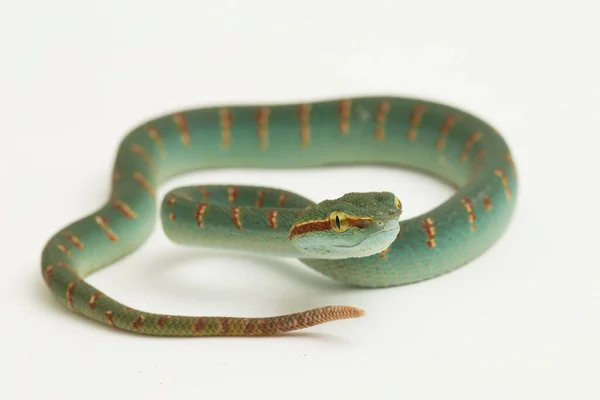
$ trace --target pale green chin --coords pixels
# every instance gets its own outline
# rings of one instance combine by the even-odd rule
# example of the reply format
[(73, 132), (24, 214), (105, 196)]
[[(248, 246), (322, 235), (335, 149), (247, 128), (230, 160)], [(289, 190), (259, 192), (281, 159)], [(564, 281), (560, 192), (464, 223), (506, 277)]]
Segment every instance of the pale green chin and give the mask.
[(341, 250), (340, 257), (333, 257), (336, 258), (355, 258), (366, 257), (375, 254), (377, 254), (387, 249), (395, 240), (400, 230), (399, 222), (396, 218), (388, 221), (377, 231), (366, 237), (359, 242), (355, 244), (345, 246), (341, 245), (333, 246)]
[(335, 259), (356, 258), (365, 257), (380, 253), (388, 248), (395, 240), (400, 230), (398, 218), (384, 222), (370, 233), (357, 239), (356, 243), (326, 243), (322, 240), (320, 241), (313, 238), (300, 239), (296, 242), (295, 246), (301, 250), (307, 258), (313, 257), (327, 259)]

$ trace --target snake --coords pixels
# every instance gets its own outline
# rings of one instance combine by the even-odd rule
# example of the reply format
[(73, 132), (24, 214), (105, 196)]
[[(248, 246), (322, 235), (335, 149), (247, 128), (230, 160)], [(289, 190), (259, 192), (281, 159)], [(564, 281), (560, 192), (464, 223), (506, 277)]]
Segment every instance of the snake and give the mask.
[[(143, 311), (123, 304), (85, 281), (91, 274), (131, 254), (146, 241), (159, 221), (167, 238), (177, 245), (201, 247), (266, 256), (295, 259), (325, 277), (352, 287), (376, 289), (412, 284), (441, 276), (472, 262), (489, 248), (504, 234), (514, 211), (518, 188), (515, 164), (506, 140), (495, 128), (472, 113), (449, 104), (417, 97), (373, 96), (329, 98), (302, 102), (220, 104), (165, 112), (134, 126), (120, 142), (114, 161), (109, 196), (99, 209), (59, 229), (45, 244), (41, 255), (41, 274), (53, 297), (70, 311), (120, 331), (160, 337), (253, 336), (278, 335), (337, 320), (362, 317), (366, 312), (354, 306), (328, 305), (278, 316), (254, 317), (168, 315)], [(271, 186), (232, 184), (182, 186), (169, 191), (158, 203), (156, 187), (174, 176), (198, 170), (237, 168), (292, 169), (363, 165), (406, 168), (435, 177), (456, 189), (451, 196), (433, 208), (411, 218), (402, 219), (403, 203), (395, 193), (363, 191), (358, 183), (337, 198), (312, 200), (284, 188), (285, 182)]]

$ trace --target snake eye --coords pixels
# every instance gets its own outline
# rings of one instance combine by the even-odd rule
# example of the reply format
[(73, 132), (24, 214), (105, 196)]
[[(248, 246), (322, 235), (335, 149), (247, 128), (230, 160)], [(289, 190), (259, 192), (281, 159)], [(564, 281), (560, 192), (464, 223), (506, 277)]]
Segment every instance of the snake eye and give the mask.
[(349, 224), (348, 218), (343, 212), (337, 211), (333, 211), (329, 217), (331, 227), (334, 231), (339, 232), (344, 232), (348, 230)]
[(399, 197), (395, 197), (395, 204), (398, 209), (401, 209), (401, 203), (399, 199), (397, 198)]

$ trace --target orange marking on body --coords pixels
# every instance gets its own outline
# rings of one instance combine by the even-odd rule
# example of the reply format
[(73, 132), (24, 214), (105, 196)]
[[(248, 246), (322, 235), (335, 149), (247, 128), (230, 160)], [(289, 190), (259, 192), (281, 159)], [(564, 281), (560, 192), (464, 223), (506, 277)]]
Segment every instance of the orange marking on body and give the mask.
[(239, 194), (239, 192), (238, 188), (233, 186), (228, 188), (228, 200), (231, 204), (232, 203), (236, 201)]
[(261, 107), (256, 113), (255, 117), (257, 122), (257, 135), (259, 139), (259, 149), (266, 149), (268, 146), (268, 126), (270, 111), (269, 107)]
[(464, 206), (467, 213), (471, 231), (475, 231), (476, 227), (475, 223), (476, 217), (474, 210), (473, 203), (471, 199), (467, 197), (462, 197), (461, 202)]
[(70, 265), (65, 264), (61, 262), (56, 263), (57, 267), (66, 269), (72, 272), (73, 272), (73, 271)]
[(310, 145), (310, 124), (309, 122), (310, 118), (311, 104), (303, 104), (298, 106), (298, 117), (300, 121), (300, 131), (301, 143), (304, 148)]
[(102, 228), (106, 228), (108, 225), (108, 219), (103, 216), (96, 216), (95, 219), (96, 223), (102, 227)]
[(387, 248), (379, 253), (379, 257), (382, 258), (387, 258), (387, 253), (390, 251), (391, 247), (391, 246)]
[(105, 317), (109, 325), (113, 327), (116, 327), (113, 316), (113, 313), (110, 311), (106, 311), (104, 314)]
[(251, 320), (247, 320), (246, 322), (245, 320), (244, 334), (250, 336), (252, 336), (256, 334), (255, 329), (256, 324), (255, 322)]
[[(326, 217), (325, 219), (317, 220), (306, 221), (292, 226), (289, 233), (289, 239), (291, 240), (294, 236), (304, 234), (308, 232), (326, 231), (332, 229), (330, 220)], [(372, 222), (372, 218), (368, 217), (360, 217), (346, 216), (350, 227), (356, 227), (360, 229), (364, 228), (368, 223)]]
[(109, 240), (114, 242), (118, 240), (118, 236), (109, 228), (107, 228), (106, 227), (105, 232), (106, 235)]
[(66, 237), (66, 239), (70, 241), (77, 249), (82, 250), (84, 249), (84, 245), (83, 244), (78, 237), (73, 234), (67, 234)]
[(150, 194), (154, 199), (156, 197), (155, 192), (153, 187), (152, 186), (141, 173), (137, 172), (133, 173), (133, 178), (142, 186), (144, 190)]
[(338, 106), (339, 120), (339, 130), (344, 134), (348, 133), (350, 124), (349, 121), (351, 114), (352, 101), (349, 99), (345, 99), (340, 101)]
[(96, 292), (95, 294), (91, 296), (88, 302), (89, 307), (91, 310), (95, 310), (96, 306), (96, 303), (99, 298), (103, 296), (103, 293), (99, 292)]
[(231, 143), (231, 136), (232, 114), (230, 110), (226, 108), (221, 108), (219, 113), (220, 117), (221, 135), (221, 139), (222, 139), (221, 143), (223, 148), (228, 149)]
[(149, 167), (153, 167), (153, 163), (151, 158), (142, 147), (136, 144), (133, 144), (130, 148), (131, 151), (136, 154), (140, 156)]
[(399, 232), (396, 237), (396, 239), (402, 239), (404, 237), (403, 234), (404, 230), (404, 226), (400, 225), (399, 228)]
[(240, 217), (240, 208), (238, 207), (232, 207), (231, 211), (232, 215), (232, 220), (238, 229), (238, 230), (242, 230), (242, 223)]
[(477, 172), (481, 170), (483, 166), (482, 162), (484, 157), (487, 153), (487, 150), (483, 149), (478, 152), (475, 156), (472, 164), (475, 171)]
[(96, 223), (103, 229), (108, 239), (112, 241), (116, 241), (118, 240), (118, 236), (108, 227), (108, 221), (105, 217), (101, 216), (96, 216), (95, 219)]
[(465, 163), (467, 159), (469, 153), (472, 148), (476, 142), (477, 142), (481, 139), (482, 135), (480, 132), (477, 131), (473, 133), (466, 139), (465, 146), (462, 153), (461, 154), (460, 159), (461, 163)]
[(278, 206), (280, 207), (284, 207), (286, 200), (292, 196), (289, 194), (281, 194), (279, 197), (278, 202)]
[(227, 335), (227, 334), (229, 330), (229, 319), (227, 318), (220, 318), (218, 319), (219, 323), (219, 333), (222, 335)]
[(166, 204), (171, 207), (172, 206), (174, 205), (177, 199), (177, 195), (173, 195), (168, 199)]
[(207, 190), (205, 186), (201, 186), (199, 189), (200, 192), (203, 199), (209, 199), (210, 195), (210, 192)]
[(258, 208), (262, 207), (262, 206), (264, 202), (264, 198), (266, 195), (266, 191), (261, 189), (261, 190), (258, 191), (258, 194), (257, 199), (255, 203), (255, 207)]
[(199, 227), (203, 227), (203, 216), (205, 212), (207, 207), (207, 203), (199, 203), (197, 207), (195, 217), (197, 222), (197, 226)]
[(272, 332), (277, 329), (275, 326), (274, 330), (271, 326), (267, 318), (262, 318), (256, 322), (256, 328), (257, 328), (259, 332), (264, 334), (268, 332)]
[(164, 315), (160, 316), (156, 324), (157, 327), (163, 327), (166, 323), (171, 317), (170, 315)]
[(137, 215), (127, 204), (120, 200), (116, 200), (113, 204), (113, 207), (119, 211), (126, 217), (132, 219), (136, 219)]
[(431, 218), (427, 218), (423, 221), (422, 225), (424, 229), (427, 236), (427, 246), (430, 248), (434, 248), (436, 245), (435, 237), (436, 233), (436, 229), (433, 222)]
[(135, 329), (139, 329), (142, 324), (143, 324), (144, 320), (144, 316), (140, 315), (139, 315), (137, 319), (132, 323), (132, 328)]
[(514, 173), (515, 171), (516, 173), (516, 167), (513, 159), (511, 154), (508, 152), (507, 151), (504, 155), (505, 158), (510, 165)]
[(46, 283), (49, 288), (50, 286), (50, 281), (51, 275), (55, 268), (54, 265), (49, 265), (46, 269), (44, 274), (44, 278)]
[(147, 132), (149, 136), (160, 149), (164, 152), (164, 144), (160, 135), (158, 131), (153, 125), (149, 125), (147, 128)]
[(450, 114), (446, 119), (442, 125), (441, 130), (440, 137), (437, 141), (436, 143), (436, 147), (440, 150), (444, 148), (446, 143), (446, 139), (450, 132), (456, 121), (456, 117), (454, 114)]
[(66, 294), (66, 300), (69, 308), (73, 308), (73, 298), (75, 287), (82, 280), (77, 280), (77, 281), (69, 283), (67, 287)]
[(64, 244), (61, 243), (57, 245), (57, 248), (64, 253), (70, 256), (72, 255), (72, 253), (69, 248), (64, 245)]
[(407, 137), (412, 141), (416, 139), (418, 131), (419, 126), (422, 121), (422, 117), (427, 107), (423, 104), (417, 104), (414, 108), (410, 115), (410, 125), (407, 133)]
[(509, 187), (508, 178), (504, 171), (500, 169), (495, 169), (494, 171), (495, 175), (496, 175), (500, 178), (505, 191), (506, 198), (510, 201), (512, 196), (512, 192), (510, 188)]
[(268, 213), (268, 221), (271, 228), (276, 229), (277, 227), (277, 221), (278, 211), (276, 210), (270, 210)]
[(484, 196), (483, 199), (483, 203), (486, 210), (490, 211), (492, 209), (492, 205), (491, 200), (489, 196)]
[(205, 326), (205, 319), (204, 317), (200, 317), (196, 319), (194, 323), (194, 329), (193, 331), (195, 335), (201, 335), (202, 332)]
[(186, 118), (184, 114), (180, 112), (173, 114), (172, 119), (175, 124), (180, 132), (180, 139), (184, 145), (189, 146), (190, 144), (190, 135), (188, 123)]
[(176, 217), (174, 213), (172, 212), (170, 213), (169, 213), (168, 217), (171, 221), (175, 221), (176, 219)]
[(385, 125), (388, 113), (390, 109), (390, 104), (386, 101), (381, 101), (378, 105), (375, 120), (376, 118), (376, 123), (375, 138), (379, 141), (383, 141), (385, 137)]
[(504, 155), (505, 158), (509, 163), (510, 164), (512, 165), (510, 166), (514, 166), (514, 164), (511, 154), (509, 152), (505, 152)]

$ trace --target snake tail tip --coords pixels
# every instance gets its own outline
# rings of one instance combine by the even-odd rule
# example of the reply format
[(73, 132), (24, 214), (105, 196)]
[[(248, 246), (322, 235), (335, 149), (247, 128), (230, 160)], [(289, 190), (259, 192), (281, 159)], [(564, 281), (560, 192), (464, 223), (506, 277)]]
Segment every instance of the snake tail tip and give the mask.
[(354, 311), (354, 316), (357, 318), (362, 317), (366, 315), (366, 312), (364, 310), (356, 308), (353, 307)]
[(342, 310), (342, 314), (346, 317), (344, 318), (359, 318), (364, 316), (365, 315), (365, 311), (356, 307), (350, 306), (341, 306)]

